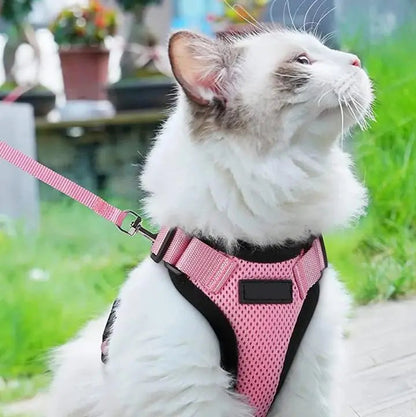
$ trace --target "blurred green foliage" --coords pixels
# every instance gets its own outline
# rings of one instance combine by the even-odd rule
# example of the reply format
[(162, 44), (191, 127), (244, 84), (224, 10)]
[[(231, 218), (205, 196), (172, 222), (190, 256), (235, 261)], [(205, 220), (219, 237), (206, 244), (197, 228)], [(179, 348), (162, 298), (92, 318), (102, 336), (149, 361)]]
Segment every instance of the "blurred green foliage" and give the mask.
[(64, 45), (99, 46), (103, 45), (106, 37), (115, 35), (117, 25), (117, 16), (115, 10), (105, 7), (97, 0), (90, 0), (89, 5), (84, 7), (76, 6), (62, 10), (50, 26), (51, 31), (57, 44), (61, 46)]
[(41, 232), (30, 236), (20, 232), (11, 233), (10, 227), (0, 227), (0, 376), (8, 378), (31, 375), (44, 371), (46, 355), (49, 349), (62, 343), (70, 337), (90, 318), (104, 311), (108, 305), (116, 296), (120, 284), (126, 279), (126, 275), (148, 251), (149, 247), (143, 239), (130, 237), (121, 233), (110, 223), (94, 215), (90, 210), (71, 201), (66, 200), (58, 203), (48, 203), (43, 206)]
[(410, 28), (402, 33), (377, 45), (364, 45), (359, 42), (351, 43), (348, 47), (363, 56), (364, 65), (374, 82), (376, 98), (375, 107), (376, 122), (366, 132), (357, 132), (353, 140), (354, 152), (359, 174), (370, 191), (370, 202), (367, 216), (362, 220), (359, 228), (330, 238), (330, 258), (341, 271), (344, 279), (358, 302), (366, 302), (376, 299), (395, 298), (416, 289), (416, 98), (416, 55), (410, 52), (414, 49), (414, 40), (416, 36), (416, 28)]
[(161, 0), (116, 0), (119, 5), (126, 11), (132, 11), (137, 8), (142, 8), (148, 6), (152, 4), (160, 4)]
[(0, 14), (5, 20), (10, 22), (14, 24), (18, 24), (22, 22), (27, 15), (31, 12), (35, 0), (2, 0), (0, 3)]

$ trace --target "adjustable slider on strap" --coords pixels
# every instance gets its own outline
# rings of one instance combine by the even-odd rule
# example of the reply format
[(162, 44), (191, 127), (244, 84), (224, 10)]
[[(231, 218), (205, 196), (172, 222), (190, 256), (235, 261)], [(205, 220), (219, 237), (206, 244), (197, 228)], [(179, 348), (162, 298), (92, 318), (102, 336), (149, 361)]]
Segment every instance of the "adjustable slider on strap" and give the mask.
[(180, 229), (176, 228), (162, 227), (153, 243), (151, 250), (151, 258), (158, 263), (162, 261), (162, 260), (174, 266), (178, 260), (186, 249), (192, 238)]
[(324, 255), (320, 240), (319, 239), (315, 239), (312, 244), (311, 248), (307, 252), (302, 255), (293, 268), (293, 272), (298, 289), (300, 298), (303, 300), (306, 296), (310, 288), (321, 278), (322, 272), (326, 267)]
[[(163, 259), (172, 241), (176, 231), (176, 228), (170, 228), (163, 238), (162, 242), (158, 245), (157, 246), (155, 241), (152, 250), (151, 255), (150, 255), (152, 260), (157, 263), (160, 263)], [(153, 252), (154, 249), (156, 249), (156, 252)], [(158, 246), (158, 248), (154, 247)], [(161, 230), (160, 235), (162, 232)]]
[(156, 262), (163, 261), (188, 276), (192, 276), (198, 283), (203, 288), (208, 292), (215, 293), (219, 291), (225, 283), (238, 267), (238, 263), (236, 259), (211, 247), (197, 238), (189, 235), (179, 228), (174, 228), (162, 227), (152, 246), (152, 253), (151, 258)]
[(224, 285), (235, 271), (238, 267), (238, 262), (235, 258), (215, 249), (198, 239), (194, 237), (189, 243), (185, 251), (175, 264), (176, 268), (183, 272), (187, 275), (193, 277), (201, 288), (208, 293), (218, 293)]

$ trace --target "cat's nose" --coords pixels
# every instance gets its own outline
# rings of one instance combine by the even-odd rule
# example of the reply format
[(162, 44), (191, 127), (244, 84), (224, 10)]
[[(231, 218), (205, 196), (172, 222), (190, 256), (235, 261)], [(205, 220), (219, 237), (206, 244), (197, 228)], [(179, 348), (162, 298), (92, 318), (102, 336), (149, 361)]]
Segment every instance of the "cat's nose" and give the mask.
[(355, 56), (354, 57), (352, 60), (351, 65), (361, 68), (361, 62), (359, 58)]

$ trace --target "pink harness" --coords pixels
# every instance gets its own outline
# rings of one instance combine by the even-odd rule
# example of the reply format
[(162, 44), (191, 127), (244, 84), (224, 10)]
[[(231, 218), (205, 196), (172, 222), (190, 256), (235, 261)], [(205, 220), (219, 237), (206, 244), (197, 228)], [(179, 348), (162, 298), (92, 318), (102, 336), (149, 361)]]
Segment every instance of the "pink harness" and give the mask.
[[(314, 301), (307, 306), (307, 302), (327, 265), (323, 241), (316, 237), (307, 249), (293, 257), (281, 262), (254, 262), (231, 256), (178, 229), (162, 228), (157, 237), (142, 227), (140, 216), (130, 211), (123, 211), (111, 205), (92, 193), (0, 141), (0, 157), (6, 160), (90, 208), (101, 216), (114, 223), (123, 231), (131, 235), (141, 233), (153, 241), (151, 258), (156, 262), (164, 261), (169, 270), (172, 281), (179, 292), (204, 314), (218, 336), (221, 350), (222, 367), (236, 377), (236, 390), (245, 395), (256, 411), (256, 417), (265, 417), (269, 410), (287, 372), (286, 364), (292, 361), (297, 348), (313, 314), (319, 292), (315, 293)], [(107, 346), (115, 316), (116, 302), (105, 330), (103, 347)], [(123, 222), (129, 214), (135, 217), (129, 229), (123, 229)], [(303, 321), (299, 332), (297, 328), (299, 321)]]
[(276, 263), (259, 263), (246, 261), (226, 254), (213, 248), (195, 237), (189, 236), (179, 229), (162, 228), (152, 247), (152, 256), (155, 261), (164, 260), (170, 268), (181, 272), (223, 312), (235, 333), (238, 350), (237, 391), (245, 395), (256, 411), (256, 417), (265, 417), (270, 409), (276, 394), (289, 345), (298, 317), (309, 289), (318, 282), (326, 265), (326, 256), (320, 239), (315, 239), (309, 250), (289, 260)]

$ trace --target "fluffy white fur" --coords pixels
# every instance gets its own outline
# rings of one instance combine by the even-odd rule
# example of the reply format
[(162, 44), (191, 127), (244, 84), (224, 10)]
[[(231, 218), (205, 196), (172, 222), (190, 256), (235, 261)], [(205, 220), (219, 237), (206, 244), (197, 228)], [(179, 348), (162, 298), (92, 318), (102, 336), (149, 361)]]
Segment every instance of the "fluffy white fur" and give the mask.
[[(352, 65), (354, 56), (327, 48), (309, 34), (281, 31), (253, 36), (224, 45), (187, 33), (177, 34), (170, 51), (175, 73), (182, 87), (177, 105), (150, 153), (142, 178), (142, 185), (149, 195), (146, 201), (147, 211), (156, 224), (181, 227), (189, 232), (220, 239), (231, 247), (240, 239), (260, 245), (283, 243), (287, 239), (300, 240), (312, 234), (318, 235), (343, 225), (362, 214), (367, 195), (351, 171), (351, 161), (339, 146), (340, 135), (369, 112), (372, 96), (370, 82), (362, 69)], [(227, 389), (231, 379), (219, 366), (220, 355), (216, 337), (204, 318), (173, 288), (165, 267), (148, 259), (132, 271), (120, 294), (121, 301), (109, 348), (109, 362), (104, 366), (100, 361), (100, 340), (107, 316), (89, 324), (77, 337), (56, 352), (54, 364), (55, 377), (50, 390), (50, 417), (247, 417), (255, 415), (242, 398)], [(343, 325), (349, 299), (330, 266), (322, 277), (320, 301), (285, 384), (269, 416), (283, 417), (333, 417), (337, 415), (339, 370)], [(203, 128), (197, 135), (192, 129), (193, 106), (209, 106), (216, 100), (222, 100), (227, 109), (237, 105), (244, 116), (245, 130)], [(282, 66), (290, 71), (308, 71), (308, 82), (299, 88), (285, 88), (284, 77), (275, 74)], [(300, 54), (306, 54), (312, 63), (304, 68), (295, 58)], [(220, 59), (226, 53), (230, 59)]]

